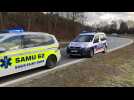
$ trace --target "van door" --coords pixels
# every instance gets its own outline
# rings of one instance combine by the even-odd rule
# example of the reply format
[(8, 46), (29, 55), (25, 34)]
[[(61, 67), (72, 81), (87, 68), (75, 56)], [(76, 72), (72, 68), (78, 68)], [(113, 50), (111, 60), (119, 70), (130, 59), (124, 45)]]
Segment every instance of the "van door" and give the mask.
[(94, 38), (93, 43), (94, 49), (94, 53), (98, 53), (99, 47), (99, 35), (96, 35)]
[(30, 63), (31, 68), (35, 68), (37, 67), (44, 66), (46, 63), (46, 61), (49, 55), (54, 54), (56, 55), (57, 48), (56, 48), (54, 43), (55, 43), (54, 39), (50, 36), (46, 35), (40, 35), (30, 34), (32, 35), (28, 35), (24, 36), (23, 41), (23, 47), (25, 51), (25, 56), (33, 56), (31, 57), (35, 56), (36, 57), (30, 60), (27, 60), (28, 63)]
[[(18, 62), (25, 64), (26, 64), (27, 68), (29, 69), (36, 68), (42, 66), (44, 66), (46, 61), (45, 58), (45, 50), (44, 43), (45, 45), (44, 40), (45, 40), (44, 37), (38, 35), (34, 35), (33, 34), (29, 35), (24, 35), (22, 42), (23, 45), (24, 55), (20, 57), (22, 58), (17, 58), (19, 59)], [(23, 62), (23, 58), (24, 56), (24, 60)]]
[(0, 53), (0, 77), (12, 74), (17, 72), (15, 68), (16, 63), (15, 61), (15, 57), (21, 54), (18, 52), (22, 50), (21, 40), (21, 36), (12, 36), (14, 37), (10, 37), (2, 42), (0, 45), (0, 47), (4, 48), (6, 50)]
[(104, 51), (105, 47), (107, 47), (106, 39), (105, 35), (101, 34), (103, 35), (100, 35), (100, 40), (103, 50), (101, 51)]
[(103, 51), (103, 45), (101, 41), (100, 40), (100, 35), (96, 35), (93, 42), (94, 48), (94, 53), (98, 53)]

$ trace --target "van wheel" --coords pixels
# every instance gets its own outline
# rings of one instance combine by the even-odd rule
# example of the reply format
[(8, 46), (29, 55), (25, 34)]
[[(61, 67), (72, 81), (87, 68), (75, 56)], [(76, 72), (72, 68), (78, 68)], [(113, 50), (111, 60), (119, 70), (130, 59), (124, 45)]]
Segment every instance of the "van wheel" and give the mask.
[(106, 53), (107, 52), (107, 48), (105, 44), (103, 53)]
[(57, 59), (56, 56), (52, 55), (50, 56), (49, 56), (46, 62), (46, 67), (49, 68), (54, 68), (55, 67), (57, 63)]
[(94, 55), (94, 49), (92, 47), (92, 50), (91, 48), (87, 57), (92, 58)]

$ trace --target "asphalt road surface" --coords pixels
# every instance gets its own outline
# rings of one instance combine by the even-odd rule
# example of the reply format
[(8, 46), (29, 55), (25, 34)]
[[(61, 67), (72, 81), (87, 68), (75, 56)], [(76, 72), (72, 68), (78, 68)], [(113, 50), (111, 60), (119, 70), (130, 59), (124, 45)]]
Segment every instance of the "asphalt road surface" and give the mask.
[[(0, 79), (0, 85), (6, 83), (10, 82), (11, 81), (26, 77), (33, 74), (37, 73), (45, 70), (45, 71), (46, 71), (45, 73), (48, 71), (52, 69), (46, 69), (46, 70), (45, 69), (41, 67), (42, 68), (39, 68), (32, 70), (16, 74), (8, 76), (1, 78)], [(125, 38), (113, 37), (108, 37), (107, 40), (108, 44), (108, 48), (109, 52), (111, 49), (111, 51), (115, 49), (115, 50), (125, 46), (129, 43), (133, 41), (130, 39)], [(57, 69), (54, 70), (58, 70), (58, 68), (59, 66), (67, 64), (71, 62), (77, 61), (81, 59), (85, 59), (80, 57), (71, 58), (66, 55), (66, 48), (62, 49), (61, 50), (61, 55), (62, 55), (60, 63), (57, 65)]]

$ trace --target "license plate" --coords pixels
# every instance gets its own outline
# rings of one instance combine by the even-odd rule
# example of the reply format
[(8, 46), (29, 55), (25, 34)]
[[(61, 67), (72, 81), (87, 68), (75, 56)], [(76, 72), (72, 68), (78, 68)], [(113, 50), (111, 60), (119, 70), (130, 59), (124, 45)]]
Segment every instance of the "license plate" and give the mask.
[(71, 50), (71, 52), (74, 52), (75, 53), (79, 51), (75, 50)]

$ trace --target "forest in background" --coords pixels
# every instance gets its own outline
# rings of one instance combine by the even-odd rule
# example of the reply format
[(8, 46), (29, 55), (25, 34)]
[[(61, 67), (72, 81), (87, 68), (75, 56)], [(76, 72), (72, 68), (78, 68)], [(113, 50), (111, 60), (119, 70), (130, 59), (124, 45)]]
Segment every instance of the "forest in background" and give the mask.
[[(52, 34), (56, 36), (58, 40), (63, 41), (70, 40), (72, 39), (82, 31), (84, 30), (89, 31), (100, 31), (104, 32), (108, 34), (112, 33), (127, 34), (133, 34), (134, 32), (134, 27), (128, 27), (128, 22), (132, 24), (134, 23), (134, 22), (131, 21), (125, 22), (121, 20), (119, 24), (120, 24), (118, 28), (117, 27), (117, 23), (116, 21), (112, 21), (112, 22), (109, 26), (108, 24), (104, 25), (101, 23), (98, 25), (90, 25), (92, 26), (86, 25), (85, 26), (84, 21), (86, 21), (86, 18), (82, 12), (73, 12), (68, 14), (68, 15), (66, 16), (70, 18), (61, 17), (58, 13), (49, 12), (51, 13), (44, 14), (41, 12), (0, 12), (0, 28), (1, 30), (4, 29), (11, 27), (19, 26), (24, 27), (25, 30), (29, 31), (42, 32), (46, 32)], [(77, 21), (78, 20), (80, 21)]]

